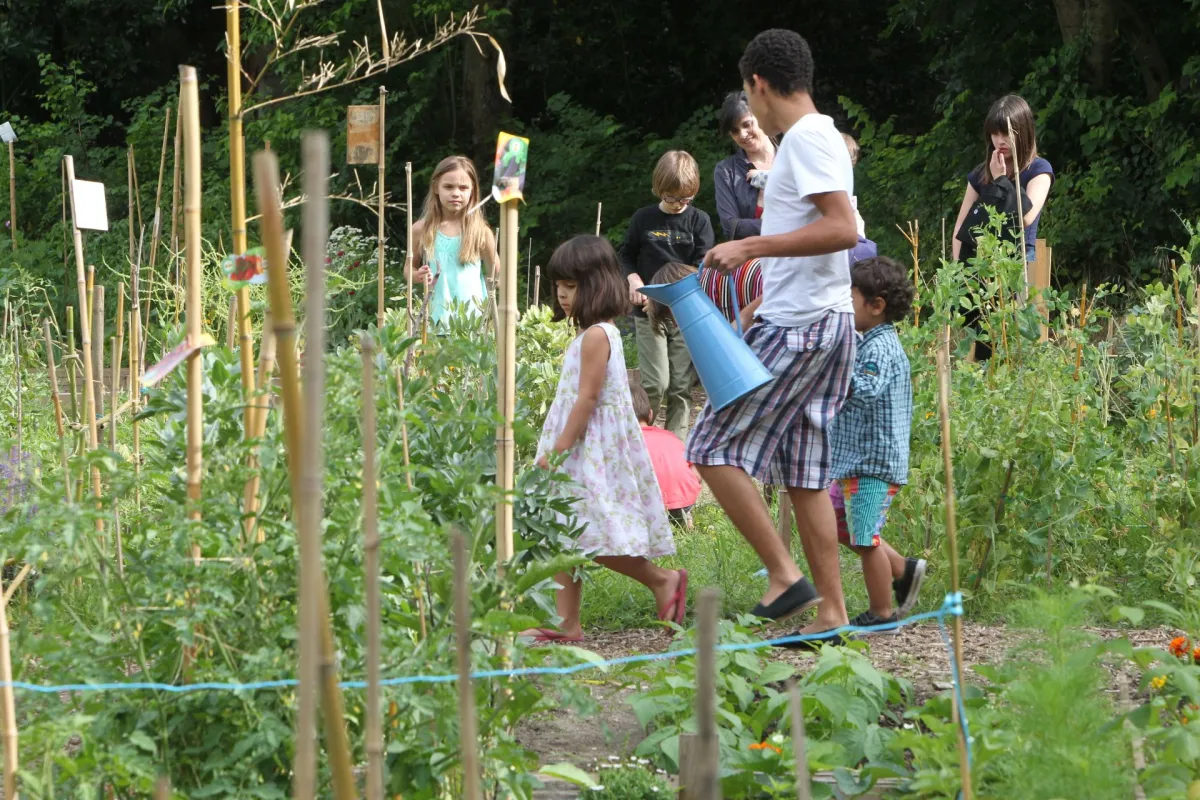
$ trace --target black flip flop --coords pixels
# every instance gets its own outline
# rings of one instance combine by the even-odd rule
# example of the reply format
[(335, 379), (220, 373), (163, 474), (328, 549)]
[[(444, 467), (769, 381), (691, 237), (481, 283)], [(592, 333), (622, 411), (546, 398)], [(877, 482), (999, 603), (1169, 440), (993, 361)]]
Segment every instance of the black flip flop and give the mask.
[(806, 650), (816, 652), (820, 650), (822, 646), (827, 645), (837, 647), (846, 645), (852, 638), (852, 634), (838, 632), (838, 628), (810, 634), (803, 634), (798, 630), (789, 636), (806, 636), (813, 637), (797, 641), (782, 643), (777, 646), (787, 649)]
[(781, 594), (777, 599), (765, 606), (761, 603), (757, 604), (752, 611), (752, 615), (778, 622), (784, 620), (803, 612), (819, 604), (823, 599), (817, 592), (815, 588), (807, 578), (802, 577)]

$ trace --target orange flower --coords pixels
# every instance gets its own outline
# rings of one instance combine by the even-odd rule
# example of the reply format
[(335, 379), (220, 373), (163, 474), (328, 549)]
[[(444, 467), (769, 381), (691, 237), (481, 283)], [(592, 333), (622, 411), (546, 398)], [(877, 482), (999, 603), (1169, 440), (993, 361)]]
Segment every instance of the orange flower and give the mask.
[(1194, 661), (1198, 664), (1200, 664), (1200, 646), (1197, 646), (1193, 651), (1192, 655)]
[(1190, 650), (1188, 638), (1180, 636), (1175, 638), (1170, 642), (1169, 647), (1170, 652), (1175, 656), (1181, 658), (1186, 656)]
[(782, 750), (780, 747), (773, 745), (765, 741), (764, 742), (753, 744), (755, 743), (750, 744), (747, 748), (753, 751), (758, 750), (758, 751), (770, 749), (774, 751), (778, 754), (782, 754)]

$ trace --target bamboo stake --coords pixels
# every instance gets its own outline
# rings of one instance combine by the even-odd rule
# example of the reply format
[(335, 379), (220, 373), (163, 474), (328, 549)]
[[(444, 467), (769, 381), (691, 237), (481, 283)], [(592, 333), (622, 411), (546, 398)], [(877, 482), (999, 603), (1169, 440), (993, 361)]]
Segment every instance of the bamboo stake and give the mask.
[(90, 319), (92, 306), (91, 305), (95, 284), (95, 265), (89, 264), (87, 268), (87, 301), (81, 300), (81, 308), (86, 304), (86, 308)]
[[(117, 336), (111, 341), (112, 359), (112, 404), (114, 408), (112, 419), (108, 429), (109, 435), (109, 449), (115, 452), (117, 437), (117, 388), (121, 356), (121, 337)], [(118, 503), (113, 503), (114, 524), (114, 538), (118, 575), (124, 577), (123, 560), (123, 544)]]
[[(378, 224), (377, 315), (377, 328), (382, 330), (386, 307), (385, 278), (385, 234), (386, 222), (385, 175), (386, 145), (385, 118), (387, 89), (380, 85), (379, 94), (379, 127), (378, 194)], [(382, 25), (382, 7), (380, 13)]]
[(1025, 231), (1024, 212), (1021, 194), (1021, 162), (1015, 134), (1012, 125), (1011, 118), (1006, 118), (1009, 140), (1012, 147), (1016, 192), (1017, 209), (1020, 233), (1019, 246), (1023, 268), (1023, 276), (1024, 280), (1021, 292), (1021, 300), (1023, 304), (1028, 298), (1030, 278), (1025, 237)]
[(464, 535), (457, 531), (452, 534), (452, 542), (455, 576), (455, 619), (460, 729), (460, 748), (462, 755), (463, 785), (462, 797), (466, 800), (481, 800), (479, 762), (474, 688), (471, 676), (471, 638), (470, 634), (471, 618), (467, 548)]
[(406, 234), (407, 290), (406, 298), (407, 306), (407, 334), (410, 338), (413, 334), (414, 323), (413, 314), (413, 279), (412, 270), (416, 268), (416, 261), (414, 253), (412, 203), (412, 163), (407, 161), (405, 165), (406, 183), (406, 224), (407, 230)]
[[(165, 110), (163, 136), (160, 157), (160, 165), (157, 182), (151, 245), (149, 257), (149, 285), (152, 286), (157, 262), (157, 255), (161, 239), (162, 227), (162, 196), (168, 143), (169, 139), (172, 111), (169, 104)], [(146, 320), (149, 321), (149, 294), (146, 299)]]
[(696, 687), (697, 745), (699, 757), (695, 772), (695, 786), (690, 788), (690, 796), (699, 800), (720, 800), (721, 790), (719, 779), (719, 744), (716, 720), (716, 653), (717, 625), (720, 603), (720, 591), (711, 587), (701, 591), (698, 598), (698, 617)]
[[(186, 285), (186, 334), (192, 346), (198, 345), (202, 335), (201, 260), (201, 160), (198, 86), (195, 67), (180, 66), (180, 113), (183, 121), (184, 171), (184, 202), (183, 207), (187, 278)], [(198, 349), (187, 358), (187, 446), (186, 450), (188, 518), (197, 524), (201, 518), (203, 455), (203, 431), (202, 358)], [(201, 555), (199, 544), (193, 542), (192, 557), (198, 566)]]
[(601, 230), (601, 218), (602, 202), (598, 202), (597, 206), (597, 210), (595, 232), (595, 236), (600, 236)]
[(59, 440), (61, 463), (63, 471), (66, 489), (66, 499), (69, 504), (72, 496), (72, 490), (68, 465), (68, 458), (65, 434), (63, 409), (60, 396), (54, 355), (50, 321), (46, 318), (43, 322), (43, 336), (46, 353), (52, 400), (55, 414), (56, 428)]
[(913, 304), (914, 316), (914, 327), (919, 327), (920, 307), (920, 291), (921, 287), (919, 253), (919, 219), (908, 223), (908, 230), (898, 227), (904, 237), (909, 243), (912, 250), (914, 294)]
[(7, 143), (9, 160), (10, 176), (10, 213), (9, 218), (11, 239), (14, 252), (17, 250), (17, 222), (15, 176), (15, 143), (11, 141)]
[(540, 284), (541, 274), (540, 265), (535, 266), (534, 295), (534, 304), (540, 306)]
[[(227, 44), (227, 72), (229, 119), (232, 229), (234, 254), (244, 254), (247, 249), (245, 202), (245, 148), (243, 131), (242, 75), (240, 25), (240, 2), (229, 2), (226, 8)], [(252, 408), (255, 389), (253, 343), (251, 327), (249, 289), (243, 286), (236, 293), (242, 387), (245, 406), (244, 419), (244, 436), (248, 441), (251, 437), (254, 412)]]
[(136, 210), (138, 227), (140, 229), (144, 229), (140, 198), (140, 187), (137, 174), (136, 163), (136, 157), (134, 148), (132, 144), (129, 145), (129, 155), (132, 178), (133, 193)]
[(226, 348), (232, 351), (235, 344), (237, 317), (237, 300), (236, 295), (230, 297), (226, 329)]
[(501, 320), (498, 339), (499, 378), (498, 383), (500, 422), (496, 433), (497, 453), (497, 478), (503, 493), (496, 507), (497, 530), (496, 550), (499, 571), (513, 558), (513, 513), (512, 498), (514, 471), (514, 453), (513, 420), (515, 405), (515, 370), (516, 308), (518, 256), (518, 217), (517, 200), (502, 203), (501, 219), (502, 229), (502, 255), (498, 297)]
[(128, 259), (131, 266), (135, 261), (134, 189), (133, 172), (133, 149), (131, 143), (127, 147), (127, 210), (128, 232)]
[(116, 410), (119, 404), (120, 380), (120, 354), (122, 350), (124, 339), (124, 329), (125, 283), (120, 283), (119, 288), (116, 318), (117, 331), (113, 342), (116, 346), (117, 356), (110, 361), (111, 374), (109, 391), (110, 395), (110, 405), (113, 410), (113, 422), (115, 427), (116, 417)]
[(527, 254), (526, 275), (527, 288), (526, 291), (526, 309), (530, 308), (531, 300), (532, 278), (532, 238), (530, 238)]
[(6, 684), (0, 692), (4, 730), (3, 735), (5, 768), (4, 773), (4, 797), (18, 800), (17, 780), (19, 769), (19, 749), (14, 690), (11, 684), (13, 680), (12, 664), (10, 644), (10, 631), (7, 614), (8, 601), (30, 571), (30, 565), (26, 563), (0, 599), (0, 683)]
[[(414, 489), (409, 450), (409, 441), (405, 408), (404, 387), (404, 368), (398, 365), (395, 369), (395, 376), (397, 385), (398, 405), (401, 427), (402, 448), (403, 460), (407, 489), (411, 493)], [(418, 609), (420, 628), (420, 641), (424, 641), (427, 637), (426, 609), (421, 581), (414, 581)], [(423, 571), (418, 565), (418, 573)]]
[(155, 793), (155, 800), (171, 800), (170, 780), (165, 776), (161, 776), (157, 779)]
[(802, 704), (803, 694), (799, 686), (793, 681), (789, 691), (795, 775), (798, 800), (811, 800), (811, 782), (807, 761), (805, 741), (805, 729)]
[[(327, 744), (333, 773), (334, 795), (337, 800), (347, 800), (355, 795), (348, 740), (337, 677), (333, 636), (329, 618), (329, 603), (320, 568), (319, 522), (302, 513), (304, 444), (305, 410), (301, 403), (296, 342), (296, 324), (286, 269), (268, 269), (268, 289), (280, 371), (289, 475), (297, 520), (303, 581), (306, 575), (313, 589), (310, 595), (301, 587), (300, 648), (307, 648), (305, 622), (315, 616), (320, 632), (320, 672), (315, 669), (313, 657), (302, 665), (299, 697), (303, 703), (319, 674)], [(311, 281), (321, 282), (328, 222), (327, 211), (328, 140), (324, 133), (306, 133), (305, 158), (306, 212), (318, 217), (315, 224), (305, 224), (305, 257), (309, 270), (308, 295), (318, 294)], [(261, 229), (269, 263), (285, 264), (279, 185), (278, 160), (271, 152), (261, 152), (255, 155), (255, 184)], [(295, 798), (308, 798), (301, 780), (316, 758), (302, 758), (315, 725), (315, 708), (306, 708), (307, 726), (298, 718)], [(313, 163), (311, 154), (319, 151), (320, 163)], [(321, 359), (322, 353), (310, 351), (310, 359)], [(304, 603), (306, 597), (317, 602)]]
[(135, 303), (129, 321), (131, 332), (128, 345), (128, 357), (130, 401), (133, 409), (132, 428), (133, 452), (133, 462), (135, 474), (134, 492), (135, 496), (135, 506), (140, 512), (141, 506), (140, 475), (141, 470), (140, 455), (140, 424), (137, 416), (141, 406), (141, 389), (140, 382), (141, 374), (137, 359), (137, 349), (140, 331), (139, 312)]
[[(174, 284), (177, 290), (181, 283), (180, 250), (178, 232), (179, 210), (181, 203), (182, 138), (182, 113), (177, 113), (174, 147), (172, 201), (171, 222), (171, 259), (174, 275)], [(179, 304), (176, 298), (174, 321), (177, 326), (179, 315)], [(144, 355), (145, 343), (143, 343), (142, 363), (144, 364), (145, 354)]]
[[(959, 572), (956, 530), (956, 510), (954, 486), (950, 411), (949, 407), (950, 387), (950, 327), (946, 326), (937, 353), (937, 365), (939, 381), (939, 406), (941, 418), (941, 434), (944, 466), (947, 544), (949, 553), (951, 592), (957, 594), (959, 590)], [(952, 703), (953, 718), (957, 732), (963, 800), (972, 800), (971, 776), (966, 743), (959, 718), (957, 703)], [(953, 645), (955, 665), (958, 674), (962, 675), (962, 617), (956, 615), (953, 622)]]
[(103, 285), (93, 287), (92, 311), (93, 315), (93, 355), (95, 367), (95, 385), (97, 413), (103, 415), (105, 411), (104, 358), (105, 320), (105, 290)]
[(16, 383), (16, 444), (18, 455), (18, 474), (23, 477), (25, 462), (23, 444), (23, 374), (21, 344), (21, 333), (20, 326), (14, 322), (11, 329), (13, 340), (13, 349)]
[(71, 416), (77, 422), (81, 421), (80, 411), (81, 405), (78, 394), (78, 388), (76, 378), (76, 356), (74, 322), (74, 307), (67, 305), (67, 344), (68, 348), (67, 369), (67, 375), (70, 392), (71, 408)]
[(364, 335), (361, 341), (363, 369), (362, 383), (363, 407), (363, 471), (364, 556), (366, 606), (367, 658), (367, 703), (366, 720), (367, 800), (384, 800), (383, 766), (384, 754), (380, 684), (381, 670), (381, 645), (380, 640), (381, 618), (379, 579), (379, 550), (376, 448), (375, 345), (370, 335)]

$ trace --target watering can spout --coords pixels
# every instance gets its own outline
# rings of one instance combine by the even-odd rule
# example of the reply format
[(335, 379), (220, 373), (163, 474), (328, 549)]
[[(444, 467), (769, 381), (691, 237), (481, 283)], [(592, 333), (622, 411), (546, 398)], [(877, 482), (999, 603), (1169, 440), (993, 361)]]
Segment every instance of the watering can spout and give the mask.
[(643, 295), (670, 307), (691, 356), (698, 375), (714, 409), (719, 410), (773, 380), (773, 375), (762, 364), (700, 286), (698, 274), (694, 273), (675, 283), (644, 286), (639, 290)]

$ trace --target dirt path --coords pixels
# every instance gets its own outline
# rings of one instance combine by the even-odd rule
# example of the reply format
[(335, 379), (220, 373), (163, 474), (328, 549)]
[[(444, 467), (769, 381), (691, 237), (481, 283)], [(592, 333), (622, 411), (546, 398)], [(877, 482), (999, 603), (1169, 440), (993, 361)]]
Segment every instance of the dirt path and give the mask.
[[(519, 743), (538, 753), (543, 765), (568, 761), (587, 770), (611, 757), (630, 756), (645, 736), (627, 701), (633, 691), (602, 683), (597, 673), (589, 678), (598, 682), (588, 685), (601, 709), (594, 715), (582, 719), (566, 711), (552, 712), (527, 721), (518, 732)], [(951, 687), (947, 650), (936, 623), (931, 622), (903, 628), (893, 635), (870, 636), (868, 656), (877, 668), (912, 684), (914, 706)], [(971, 668), (980, 664), (998, 664), (1029, 635), (1018, 629), (966, 621), (964, 625), (964, 680), (980, 686), (986, 681)], [(629, 630), (589, 635), (583, 646), (609, 660), (634, 654), (660, 652), (669, 645), (660, 630)], [(1088, 631), (1104, 639), (1127, 637), (1134, 646), (1164, 646), (1176, 632), (1168, 629), (1126, 630), (1088, 627)], [(816, 655), (778, 649), (770, 651), (773, 659), (795, 664), (803, 673)], [(535, 796), (540, 800), (577, 796), (563, 785), (553, 785)], [(1131, 668), (1114, 669), (1109, 691), (1116, 695), (1119, 671), (1135, 689), (1139, 676)]]

